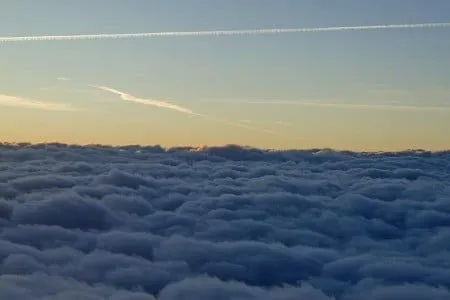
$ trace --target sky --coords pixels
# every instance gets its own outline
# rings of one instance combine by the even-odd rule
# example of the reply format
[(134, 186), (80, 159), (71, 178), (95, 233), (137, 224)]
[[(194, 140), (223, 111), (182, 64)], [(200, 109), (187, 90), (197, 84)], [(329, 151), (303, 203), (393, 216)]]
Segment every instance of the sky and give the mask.
[[(229, 36), (175, 36), (169, 37), (56, 41), (28, 41), (0, 44), (0, 139), (5, 142), (57, 142), (81, 144), (157, 144), (165, 146), (186, 145), (190, 146), (236, 144), (268, 148), (329, 148), (363, 151), (387, 151), (419, 148), (433, 150), (449, 149), (450, 141), (446, 132), (450, 125), (450, 27), (314, 32)], [(0, 37), (121, 33), (235, 30), (282, 28), (304, 28), (450, 22), (450, 2), (446, 0), (341, 0), (276, 0), (217, 1), (197, 0), (188, 1), (114, 0), (80, 1), (58, 0), (2, 0), (0, 12)]]

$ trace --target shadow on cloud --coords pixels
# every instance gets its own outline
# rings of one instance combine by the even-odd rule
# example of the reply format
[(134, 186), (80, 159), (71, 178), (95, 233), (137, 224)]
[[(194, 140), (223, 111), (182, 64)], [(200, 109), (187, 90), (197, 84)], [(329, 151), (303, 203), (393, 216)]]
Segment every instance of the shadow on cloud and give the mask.
[(313, 300), (450, 299), (450, 285), (450, 152), (407, 151), (399, 153), (359, 153), (315, 150), (270, 151), (232, 146), (195, 149), (128, 146), (117, 148), (97, 145), (83, 146), (56, 144), (0, 144), (0, 297), (7, 299), (152, 299), (162, 300), (195, 299), (304, 299)]

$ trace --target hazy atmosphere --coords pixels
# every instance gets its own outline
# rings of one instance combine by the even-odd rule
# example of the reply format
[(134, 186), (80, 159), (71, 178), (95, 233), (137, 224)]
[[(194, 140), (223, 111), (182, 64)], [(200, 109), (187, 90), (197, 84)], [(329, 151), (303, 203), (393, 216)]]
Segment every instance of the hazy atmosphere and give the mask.
[[(344, 0), (340, 2), (319, 0), (277, 1), (260, 0), (238, 1), (139, 1), (99, 0), (95, 1), (23, 0), (3, 0), (0, 12), (0, 134), (4, 142), (47, 142), (121, 144), (160, 144), (164, 146), (185, 145), (189, 146), (239, 144), (268, 148), (309, 148), (313, 147), (369, 151), (415, 149), (441, 150), (450, 147), (450, 140), (445, 133), (450, 124), (449, 84), (450, 52), (449, 2), (445, 0), (418, 1), (404, 0)], [(412, 25), (405, 28), (368, 28), (356, 30), (306, 31), (287, 33), (211, 35), (164, 35), (164, 33), (232, 30), (301, 29), (383, 25)], [(8, 38), (37, 36), (118, 34), (158, 32), (160, 36), (88, 40), (42, 40), (7, 42)], [(445, 23), (439, 27), (413, 27), (413, 24)], [(179, 110), (168, 107), (165, 102), (185, 109)], [(97, 86), (113, 89), (120, 93), (110, 92)]]

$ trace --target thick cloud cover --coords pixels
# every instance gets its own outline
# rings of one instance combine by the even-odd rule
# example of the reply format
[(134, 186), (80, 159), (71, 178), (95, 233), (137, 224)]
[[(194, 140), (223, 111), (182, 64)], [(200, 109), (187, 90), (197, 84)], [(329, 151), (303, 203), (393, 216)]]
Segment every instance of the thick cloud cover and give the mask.
[(0, 299), (138, 299), (179, 300), (184, 299), (357, 300), (450, 299), (450, 152), (431, 153), (422, 151), (382, 154), (339, 152), (327, 150), (287, 151), (281, 152), (242, 148), (234, 146), (200, 149), (127, 146), (116, 148), (93, 145), (85, 147), (55, 144), (31, 145), (1, 144), (0, 152)]

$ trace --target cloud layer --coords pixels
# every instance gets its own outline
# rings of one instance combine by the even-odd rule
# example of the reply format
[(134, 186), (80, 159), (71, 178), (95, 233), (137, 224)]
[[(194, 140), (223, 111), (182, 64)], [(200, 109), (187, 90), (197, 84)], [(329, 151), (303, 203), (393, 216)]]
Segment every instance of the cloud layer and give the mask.
[(73, 146), (58, 144), (18, 145), (2, 144), (0, 148), (0, 299), (150, 299), (154, 300), (209, 299), (331, 300), (450, 299), (450, 243), (450, 152), (431, 153), (422, 151), (376, 154), (315, 150), (277, 152), (231, 146), (196, 149), (185, 148), (137, 147)]

